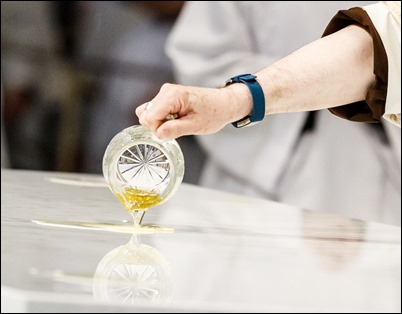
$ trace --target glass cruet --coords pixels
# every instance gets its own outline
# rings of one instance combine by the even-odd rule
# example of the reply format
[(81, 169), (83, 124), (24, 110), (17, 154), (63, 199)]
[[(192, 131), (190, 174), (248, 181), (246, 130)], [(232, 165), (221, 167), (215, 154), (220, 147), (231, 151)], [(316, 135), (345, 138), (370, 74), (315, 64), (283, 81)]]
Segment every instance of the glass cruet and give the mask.
[(114, 136), (107, 147), (104, 154), (103, 161), (103, 175), (110, 189), (119, 200), (132, 217), (135, 228), (140, 228), (142, 219), (145, 213), (149, 208), (163, 203), (169, 199), (177, 190), (183, 179), (184, 173), (184, 158), (180, 147), (176, 140), (159, 140), (152, 131), (140, 125), (134, 125), (123, 130)]

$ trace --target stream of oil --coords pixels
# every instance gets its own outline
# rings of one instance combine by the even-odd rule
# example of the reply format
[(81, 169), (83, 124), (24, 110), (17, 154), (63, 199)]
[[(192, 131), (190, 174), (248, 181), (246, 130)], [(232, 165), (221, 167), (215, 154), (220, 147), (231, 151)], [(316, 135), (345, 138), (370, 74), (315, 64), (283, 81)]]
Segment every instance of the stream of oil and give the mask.
[(98, 222), (90, 222), (68, 221), (44, 220), (32, 220), (32, 222), (39, 225), (56, 227), (77, 229), (92, 230), (105, 231), (118, 233), (137, 234), (167, 233), (173, 233), (175, 229), (162, 227), (155, 225), (151, 225), (145, 224), (141, 225), (123, 224), (106, 223)]

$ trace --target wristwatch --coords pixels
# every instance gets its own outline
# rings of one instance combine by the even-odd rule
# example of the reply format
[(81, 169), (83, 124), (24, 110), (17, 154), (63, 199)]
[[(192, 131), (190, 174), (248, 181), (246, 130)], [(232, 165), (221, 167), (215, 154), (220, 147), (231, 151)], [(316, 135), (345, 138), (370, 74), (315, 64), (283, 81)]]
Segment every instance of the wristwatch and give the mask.
[(253, 108), (251, 114), (248, 115), (239, 120), (232, 123), (233, 127), (240, 128), (252, 125), (262, 121), (265, 115), (265, 100), (263, 91), (255, 76), (251, 74), (241, 74), (233, 77), (227, 80), (225, 86), (230, 85), (234, 83), (244, 83), (249, 89), (251, 93), (253, 101)]

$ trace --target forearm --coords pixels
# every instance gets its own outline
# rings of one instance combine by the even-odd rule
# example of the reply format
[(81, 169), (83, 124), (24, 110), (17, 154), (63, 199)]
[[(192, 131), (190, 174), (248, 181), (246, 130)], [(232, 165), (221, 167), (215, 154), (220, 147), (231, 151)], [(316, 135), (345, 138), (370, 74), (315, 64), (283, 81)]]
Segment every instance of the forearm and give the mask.
[(373, 72), (373, 48), (371, 36), (363, 29), (357, 26), (350, 26), (326, 37), (320, 39), (298, 50), (292, 54), (256, 73), (259, 82), (263, 89), (266, 102), (266, 114), (271, 114), (300, 111), (308, 111), (329, 108), (365, 99), (368, 90), (375, 80)]
[[(356, 26), (350, 26), (338, 32), (318, 40), (306, 46), (259, 72), (255, 73), (264, 93), (266, 114), (272, 114), (303, 111), (309, 111), (329, 108), (365, 99), (368, 90), (375, 80), (373, 72), (373, 48), (371, 36), (364, 30)], [(166, 84), (152, 101), (155, 105), (144, 115), (145, 105), (139, 106), (136, 111), (141, 123), (157, 133), (160, 138), (174, 138), (184, 135), (213, 133), (222, 129), (225, 125), (243, 118), (252, 111), (253, 101), (248, 87), (240, 82), (224, 88), (216, 89)], [(177, 119), (166, 121), (166, 117), (173, 113)]]

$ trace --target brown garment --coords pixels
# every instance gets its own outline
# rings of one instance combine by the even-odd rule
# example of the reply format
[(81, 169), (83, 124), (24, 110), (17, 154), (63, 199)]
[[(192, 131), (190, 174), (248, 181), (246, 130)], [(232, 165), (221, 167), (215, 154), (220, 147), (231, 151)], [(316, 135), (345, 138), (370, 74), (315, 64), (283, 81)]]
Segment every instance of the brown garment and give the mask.
[(381, 39), (371, 20), (366, 11), (361, 8), (350, 8), (352, 9), (339, 11), (336, 16), (332, 19), (324, 32), (323, 36), (326, 36), (350, 25), (359, 25), (367, 31), (368, 31), (373, 39), (374, 49), (374, 73), (376, 77), (375, 83), (371, 87), (367, 93), (365, 101), (361, 101), (328, 109), (334, 114), (338, 116), (352, 121), (363, 122), (380, 122), (381, 118), (385, 111), (385, 105), (387, 93), (388, 75), (388, 62), (386, 52)]

